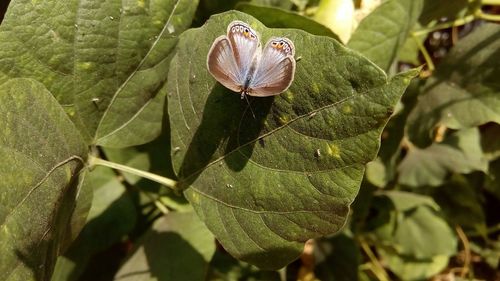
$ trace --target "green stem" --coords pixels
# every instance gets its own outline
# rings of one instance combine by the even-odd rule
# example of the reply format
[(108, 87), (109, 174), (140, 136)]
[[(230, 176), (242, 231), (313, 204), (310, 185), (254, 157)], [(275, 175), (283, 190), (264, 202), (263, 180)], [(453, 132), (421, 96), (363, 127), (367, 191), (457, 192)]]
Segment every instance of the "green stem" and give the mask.
[(89, 157), (89, 162), (91, 166), (99, 165), (109, 167), (118, 170), (136, 175), (153, 181), (159, 183), (172, 189), (176, 190), (176, 185), (178, 183), (174, 180), (164, 177), (148, 172), (140, 170), (127, 166), (112, 162), (99, 158), (92, 156)]
[(476, 14), (477, 18), (489, 21), (498, 22), (500, 22), (500, 15), (497, 15), (485, 13), (480, 10), (478, 10)]
[(373, 273), (374, 273), (378, 280), (383, 281), (389, 281), (388, 275), (387, 274), (383, 267), (364, 239), (360, 239), (359, 241), (361, 246), (363, 250), (367, 255), (371, 262), (371, 266), (370, 266)]
[(450, 22), (446, 22), (441, 24), (436, 25), (432, 27), (426, 28), (412, 32), (413, 35), (416, 36), (422, 35), (439, 30), (450, 28), (455, 26), (459, 26), (464, 25), (476, 19), (476, 15), (469, 15), (467, 16)]
[(143, 192), (143, 194), (151, 200), (160, 211), (161, 212), (165, 215), (169, 213), (170, 212), (166, 205), (158, 198), (155, 198), (150, 194), (147, 192)]
[(428, 52), (427, 50), (420, 40), (419, 40), (417, 35), (413, 34), (411, 34), (412, 37), (416, 43), (419, 49), (422, 53), (430, 71), (434, 71), (435, 67), (431, 57)]
[(483, 5), (496, 5), (496, 6), (500, 5), (500, 0), (482, 0), (481, 3)]

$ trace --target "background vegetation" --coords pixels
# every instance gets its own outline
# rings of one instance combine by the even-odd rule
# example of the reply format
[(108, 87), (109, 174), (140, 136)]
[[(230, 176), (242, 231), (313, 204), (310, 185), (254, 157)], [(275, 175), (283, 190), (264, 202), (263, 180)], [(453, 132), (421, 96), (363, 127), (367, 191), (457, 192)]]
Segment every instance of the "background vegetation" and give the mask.
[[(388, 0), (384, 1), (286, 0), (221, 1), (203, 0), (113, 0), (99, 1), (14, 0), (1, 2), (0, 55), (0, 280), (481, 280), (500, 280), (500, 79), (500, 49), (499, 2), (495, 0)], [(215, 82), (206, 69), (206, 55), (213, 40), (224, 33), (229, 22), (238, 19), (249, 23), (262, 37), (287, 36), (296, 43), (297, 74), (290, 90), (274, 98), (251, 98), (254, 118), (239, 97)]]

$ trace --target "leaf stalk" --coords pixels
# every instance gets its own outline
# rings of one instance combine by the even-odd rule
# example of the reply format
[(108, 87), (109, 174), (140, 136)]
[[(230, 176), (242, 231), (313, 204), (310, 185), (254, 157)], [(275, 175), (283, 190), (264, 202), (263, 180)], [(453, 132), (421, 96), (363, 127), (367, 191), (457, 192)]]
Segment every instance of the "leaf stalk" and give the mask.
[(99, 165), (108, 167), (125, 172), (139, 176), (153, 181), (175, 190), (176, 190), (177, 181), (145, 171), (137, 169), (127, 166), (112, 162), (93, 156), (89, 156), (89, 160), (90, 166), (94, 166)]

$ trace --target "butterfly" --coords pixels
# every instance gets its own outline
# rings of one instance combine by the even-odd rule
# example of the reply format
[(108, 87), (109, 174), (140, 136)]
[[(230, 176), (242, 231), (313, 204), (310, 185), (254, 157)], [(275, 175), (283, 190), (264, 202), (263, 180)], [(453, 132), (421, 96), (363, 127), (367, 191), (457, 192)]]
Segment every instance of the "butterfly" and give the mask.
[(207, 67), (212, 76), (219, 82), (227, 88), (235, 92), (241, 93), (241, 99), (246, 95), (262, 97), (277, 95), (287, 90), (291, 84), (294, 78), (296, 63), (294, 58), (295, 52), (295, 48), (293, 43), (290, 39), (282, 37), (274, 37), (270, 39), (262, 50), (258, 34), (247, 24), (241, 21), (232, 21), (227, 28), (227, 35), (222, 35), (215, 39), (208, 53), (207, 60)]

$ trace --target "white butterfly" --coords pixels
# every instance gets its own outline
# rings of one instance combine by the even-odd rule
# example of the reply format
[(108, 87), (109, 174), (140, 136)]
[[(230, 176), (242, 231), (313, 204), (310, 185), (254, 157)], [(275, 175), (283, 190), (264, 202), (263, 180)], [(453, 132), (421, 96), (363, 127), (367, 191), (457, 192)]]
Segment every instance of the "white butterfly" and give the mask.
[(272, 37), (267, 43), (262, 51), (259, 38), (255, 31), (246, 23), (239, 21), (233, 21), (228, 25), (227, 34), (216, 38), (208, 54), (207, 61), (207, 66), (209, 71), (215, 79), (230, 90), (241, 93), (242, 98), (246, 95), (262, 97), (268, 96), (277, 95), (287, 90), (293, 81), (296, 63), (294, 57), (295, 51), (293, 43), (289, 38)]

